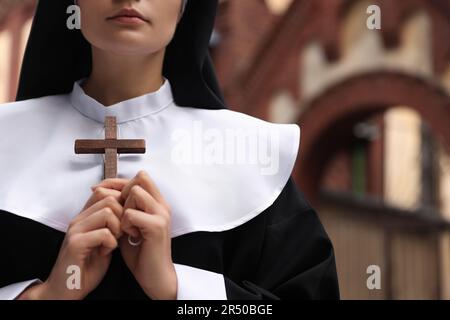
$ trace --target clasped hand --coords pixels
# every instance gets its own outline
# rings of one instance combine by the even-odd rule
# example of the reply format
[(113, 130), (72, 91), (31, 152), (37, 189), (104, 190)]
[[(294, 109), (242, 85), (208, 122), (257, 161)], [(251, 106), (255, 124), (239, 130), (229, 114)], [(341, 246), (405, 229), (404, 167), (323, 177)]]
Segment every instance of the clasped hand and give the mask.
[[(175, 269), (172, 261), (170, 225), (171, 219), (169, 206), (148, 174), (141, 170), (132, 180), (120, 179), (107, 179), (92, 188), (92, 194), (81, 212), (70, 224), (55, 264), (49, 277), (44, 283), (32, 287), (23, 294), (21, 298), (38, 299), (82, 299), (99, 285), (109, 267), (113, 250), (118, 247), (126, 264), (146, 294), (153, 299), (177, 299), (177, 279)], [(81, 271), (81, 284), (79, 289), (69, 289), (67, 285), (67, 268), (71, 265), (77, 265)], [(140, 240), (140, 246), (131, 246), (128, 240), (129, 236)]]

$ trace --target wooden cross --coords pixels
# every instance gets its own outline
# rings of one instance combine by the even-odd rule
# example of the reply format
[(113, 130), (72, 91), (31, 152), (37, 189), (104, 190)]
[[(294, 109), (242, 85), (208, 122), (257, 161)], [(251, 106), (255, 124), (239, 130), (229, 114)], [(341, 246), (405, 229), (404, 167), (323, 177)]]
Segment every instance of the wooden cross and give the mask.
[(145, 140), (139, 139), (140, 140), (121, 139), (117, 139), (117, 124), (116, 117), (111, 117), (107, 116), (105, 120), (105, 140), (75, 140), (75, 154), (104, 154), (104, 179), (114, 178), (117, 177), (117, 154), (144, 154), (146, 151), (146, 144)]

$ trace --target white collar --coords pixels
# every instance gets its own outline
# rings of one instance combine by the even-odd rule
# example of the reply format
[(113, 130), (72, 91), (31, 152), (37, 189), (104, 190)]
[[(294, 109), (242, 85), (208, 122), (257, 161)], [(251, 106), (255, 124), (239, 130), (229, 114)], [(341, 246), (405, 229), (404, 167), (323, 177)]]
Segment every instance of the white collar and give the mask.
[(72, 91), (69, 96), (70, 102), (74, 108), (87, 117), (103, 124), (106, 116), (115, 116), (118, 124), (138, 119), (161, 111), (170, 105), (174, 100), (171, 86), (169, 80), (165, 78), (164, 83), (157, 91), (127, 100), (107, 107), (86, 94), (81, 85), (84, 79), (75, 82)]

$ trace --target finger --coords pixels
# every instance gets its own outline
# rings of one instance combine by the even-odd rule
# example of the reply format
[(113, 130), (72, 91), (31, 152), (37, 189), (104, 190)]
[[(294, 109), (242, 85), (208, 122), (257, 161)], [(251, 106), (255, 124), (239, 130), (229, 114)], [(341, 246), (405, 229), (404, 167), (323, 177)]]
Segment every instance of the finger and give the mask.
[[(168, 221), (164, 217), (160, 216), (145, 214), (147, 213), (134, 209), (127, 209), (124, 213), (124, 217), (121, 224), (123, 232), (130, 234), (133, 238), (138, 238), (140, 233), (144, 238), (148, 238), (152, 236), (161, 236), (168, 231), (169, 225)], [(134, 228), (138, 228), (140, 232), (137, 234), (133, 234)]]
[(78, 238), (81, 243), (83, 243), (86, 248), (90, 250), (101, 247), (100, 253), (105, 255), (109, 254), (117, 247), (118, 243), (114, 236), (108, 228), (104, 228), (102, 229), (95, 230), (82, 234), (80, 234)]
[(145, 171), (139, 171), (139, 172), (130, 182), (130, 183), (125, 186), (122, 191), (122, 199), (126, 199), (130, 193), (131, 189), (134, 185), (139, 185), (155, 198), (157, 202), (167, 205), (166, 201), (165, 201), (155, 183)]
[[(130, 197), (132, 196), (128, 197), (125, 203), (123, 211), (125, 214), (125, 210), (128, 209), (136, 209), (136, 205), (134, 197)], [(127, 233), (132, 236), (136, 238), (140, 233), (138, 228), (134, 227), (128, 227), (127, 229)], [(121, 224), (123, 224), (123, 220), (122, 219)], [(122, 229), (123, 231), (123, 226)]]
[(162, 205), (155, 200), (154, 197), (141, 187), (136, 185), (131, 188), (128, 199), (132, 199), (134, 206), (130, 207), (130, 206), (124, 208), (124, 209), (128, 208), (132, 208), (143, 211), (147, 213), (161, 215), (168, 215), (167, 211), (162, 207)]
[(72, 221), (71, 225), (78, 223), (80, 220), (84, 219), (88, 216), (102, 209), (107, 207), (112, 209), (114, 213), (118, 218), (119, 220), (122, 218), (123, 212), (123, 207), (115, 198), (111, 196), (107, 196), (107, 197), (95, 203), (87, 209), (85, 210), (81, 213)]
[(82, 219), (89, 215), (102, 209), (103, 208), (107, 207), (111, 208), (118, 218), (121, 219), (123, 212), (123, 207), (117, 200), (117, 199), (112, 196), (108, 196), (103, 199), (95, 203), (79, 215), (79, 219)]
[(128, 234), (134, 238), (139, 238), (140, 234), (141, 236), (140, 228), (135, 225), (136, 223), (136, 216), (139, 215), (143, 214), (143, 213), (135, 209), (126, 209), (123, 220), (121, 222), (121, 227), (123, 231), (124, 232)]
[(112, 178), (110, 179), (106, 179), (104, 180), (98, 184), (91, 187), (92, 190), (94, 190), (98, 187), (101, 187), (110, 189), (114, 189), (120, 191), (130, 182), (128, 179), (116, 178)]
[(107, 207), (88, 216), (75, 225), (71, 228), (70, 232), (75, 233), (84, 233), (95, 230), (99, 229), (108, 228), (113, 234), (116, 238), (120, 238), (122, 235), (121, 225), (120, 221), (114, 213), (111, 208)]
[[(149, 214), (153, 214), (165, 216), (168, 219), (170, 219), (170, 215), (152, 196), (140, 186), (136, 185), (131, 188), (130, 193), (125, 203), (124, 207), (124, 211), (129, 208), (138, 210)], [(128, 230), (130, 235), (135, 235), (140, 233), (137, 227), (133, 227)]]
[(121, 192), (117, 190), (105, 188), (103, 187), (97, 187), (94, 191), (89, 199), (83, 209), (83, 211), (85, 210), (97, 202), (109, 196), (111, 196), (115, 198), (120, 204), (121, 200)]

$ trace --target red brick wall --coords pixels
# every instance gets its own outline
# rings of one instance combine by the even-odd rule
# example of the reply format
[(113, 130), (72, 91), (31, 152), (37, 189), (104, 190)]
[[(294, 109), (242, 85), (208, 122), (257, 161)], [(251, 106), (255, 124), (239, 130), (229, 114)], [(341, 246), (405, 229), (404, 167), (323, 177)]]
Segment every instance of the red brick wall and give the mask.
[(221, 36), (222, 41), (218, 47), (213, 50), (213, 57), (215, 62), (217, 74), (224, 90), (226, 91), (230, 84), (240, 72), (247, 66), (261, 41), (267, 33), (273, 26), (276, 20), (276, 16), (272, 14), (266, 4), (264, 0), (239, 1), (233, 0), (229, 0), (221, 3), (216, 23), (216, 28)]

